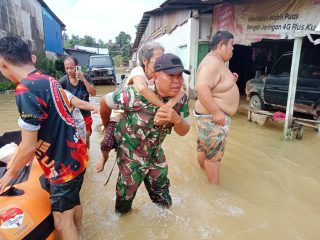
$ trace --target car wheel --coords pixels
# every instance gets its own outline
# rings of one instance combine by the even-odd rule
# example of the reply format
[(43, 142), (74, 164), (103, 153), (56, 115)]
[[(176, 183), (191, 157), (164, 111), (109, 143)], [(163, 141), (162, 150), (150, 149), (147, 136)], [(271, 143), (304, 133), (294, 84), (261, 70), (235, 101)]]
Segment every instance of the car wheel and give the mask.
[(263, 102), (260, 96), (256, 94), (254, 95), (253, 95), (250, 97), (249, 106), (253, 108), (259, 109), (263, 109), (261, 110), (265, 109), (264, 103)]

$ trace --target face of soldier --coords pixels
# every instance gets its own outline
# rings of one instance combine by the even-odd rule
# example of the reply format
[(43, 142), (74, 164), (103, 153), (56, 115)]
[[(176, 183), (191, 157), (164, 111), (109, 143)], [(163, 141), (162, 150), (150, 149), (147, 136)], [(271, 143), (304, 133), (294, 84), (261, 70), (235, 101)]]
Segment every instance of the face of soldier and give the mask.
[(183, 80), (182, 73), (170, 74), (160, 71), (161, 72), (156, 72), (156, 77), (155, 81), (157, 92), (163, 97), (172, 97), (176, 96), (180, 92), (183, 82)]

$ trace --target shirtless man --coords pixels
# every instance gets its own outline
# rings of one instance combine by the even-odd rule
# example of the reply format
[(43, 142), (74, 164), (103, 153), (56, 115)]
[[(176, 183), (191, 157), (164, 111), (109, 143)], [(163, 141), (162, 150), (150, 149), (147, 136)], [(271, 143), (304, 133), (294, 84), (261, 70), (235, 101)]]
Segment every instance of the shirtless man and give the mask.
[(197, 74), (197, 79), (195, 88), (198, 99), (195, 104), (195, 109), (194, 113), (196, 117), (197, 131), (197, 159), (202, 169), (204, 169), (207, 175), (209, 183), (214, 184), (219, 184), (219, 167), (225, 148), (226, 140), (230, 123), (230, 116), (234, 115), (237, 109), (239, 102), (239, 91), (236, 82), (238, 78), (238, 73), (232, 73), (225, 64), (232, 58), (233, 50), (234, 38), (232, 34), (226, 31), (218, 31), (213, 37), (210, 44), (210, 51), (202, 61), (199, 66)]

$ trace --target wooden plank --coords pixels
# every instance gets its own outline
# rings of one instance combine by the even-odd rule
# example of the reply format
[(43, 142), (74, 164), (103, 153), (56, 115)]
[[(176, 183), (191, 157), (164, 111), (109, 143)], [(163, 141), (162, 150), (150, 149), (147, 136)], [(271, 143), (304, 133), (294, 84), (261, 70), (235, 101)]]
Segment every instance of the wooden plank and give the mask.
[(294, 123), (309, 127), (316, 128), (316, 126), (305, 122), (299, 121), (294, 121)]
[(239, 106), (245, 109), (254, 113), (262, 114), (264, 115), (273, 116), (273, 114), (271, 112), (255, 108), (249, 106), (244, 104), (242, 104)]
[[(251, 121), (255, 122), (259, 125), (262, 126), (268, 118), (271, 118), (274, 122), (279, 123), (284, 123), (286, 122), (282, 120), (274, 121), (273, 119), (273, 115), (274, 113), (267, 111), (254, 108), (251, 107), (245, 104), (241, 104), (240, 107), (245, 109), (248, 110), (248, 120)], [(303, 133), (303, 129), (302, 131), (303, 126), (310, 127), (316, 129), (317, 129), (317, 124), (320, 124), (320, 121), (310, 119), (306, 119), (302, 118), (292, 117), (291, 129), (294, 130), (298, 130), (297, 134), (297, 138), (301, 140)]]
[(304, 121), (305, 122), (309, 122), (317, 124), (320, 124), (320, 121), (310, 119), (306, 119), (302, 118), (293, 117), (294, 120)]

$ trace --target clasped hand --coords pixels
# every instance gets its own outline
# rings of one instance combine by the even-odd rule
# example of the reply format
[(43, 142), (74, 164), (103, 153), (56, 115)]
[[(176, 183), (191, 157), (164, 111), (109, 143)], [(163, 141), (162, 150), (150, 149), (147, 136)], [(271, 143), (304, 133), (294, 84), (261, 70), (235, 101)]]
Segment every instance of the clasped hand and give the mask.
[(156, 113), (154, 121), (155, 125), (162, 125), (166, 123), (171, 123), (175, 124), (180, 122), (181, 120), (181, 118), (176, 111), (172, 108), (166, 105), (164, 105), (158, 109), (157, 113)]

